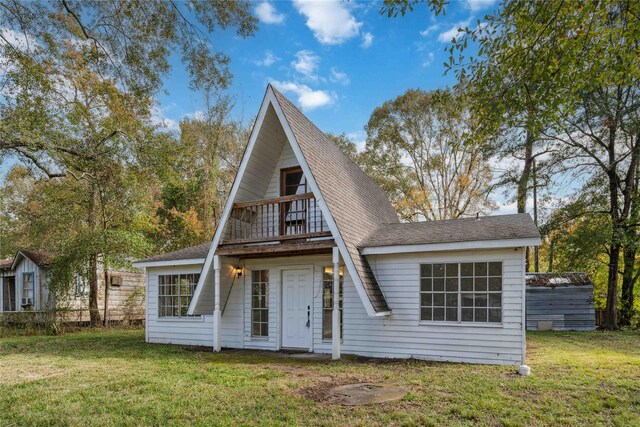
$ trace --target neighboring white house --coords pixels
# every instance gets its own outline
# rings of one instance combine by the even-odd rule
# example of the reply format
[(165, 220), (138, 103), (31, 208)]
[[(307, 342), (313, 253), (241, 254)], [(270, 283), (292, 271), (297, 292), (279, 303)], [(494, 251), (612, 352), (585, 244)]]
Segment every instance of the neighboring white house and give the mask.
[(341, 353), (380, 357), (517, 365), (525, 363), (525, 247), (540, 244), (540, 236), (529, 214), (507, 215), (401, 224), (385, 193), (350, 159), (281, 94), (269, 85), (228, 200), (212, 243), (136, 261), (135, 266), (146, 268), (147, 296), (146, 338), (147, 342), (211, 346), (217, 352), (223, 347), (273, 350), (292, 349), (331, 354), (338, 359)]
[[(49, 291), (49, 285), (50, 279), (49, 268), (56, 255), (48, 252), (25, 250), (18, 250), (14, 258), (0, 260), (0, 314), (5, 313), (28, 311), (39, 311), (49, 309), (54, 302)], [(113, 315), (112, 320), (118, 320), (124, 316), (131, 320), (142, 319), (144, 315), (144, 276), (139, 271), (119, 270), (110, 270), (107, 275), (110, 284), (109, 295), (109, 308)], [(88, 283), (81, 278), (77, 278), (70, 295), (65, 301), (58, 301), (58, 308), (64, 308), (76, 313), (76, 317), (70, 316), (69, 319), (81, 321), (88, 320)], [(100, 272), (98, 282), (98, 307), (102, 314), (104, 310), (104, 287), (105, 279), (104, 274)]]

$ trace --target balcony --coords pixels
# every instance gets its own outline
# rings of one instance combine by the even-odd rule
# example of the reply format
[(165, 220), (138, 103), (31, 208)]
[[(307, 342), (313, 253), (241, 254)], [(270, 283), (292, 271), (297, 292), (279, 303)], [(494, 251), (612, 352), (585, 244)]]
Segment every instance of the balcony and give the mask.
[(263, 254), (282, 252), (311, 251), (320, 251), (324, 252), (333, 245), (333, 240), (325, 239), (332, 235), (328, 228), (313, 193), (308, 193), (254, 201), (234, 203), (227, 226), (226, 232), (218, 250), (218, 255)]

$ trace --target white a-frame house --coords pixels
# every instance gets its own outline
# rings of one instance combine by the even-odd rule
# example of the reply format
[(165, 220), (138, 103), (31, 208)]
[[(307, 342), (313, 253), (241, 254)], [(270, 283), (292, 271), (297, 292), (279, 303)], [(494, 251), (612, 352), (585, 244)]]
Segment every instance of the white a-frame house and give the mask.
[(528, 214), (401, 224), (384, 191), (279, 92), (269, 85), (234, 183), (212, 243), (148, 258), (134, 265), (146, 268), (147, 292), (146, 340), (150, 342), (212, 346), (215, 351), (227, 348), (279, 350), (291, 349), (332, 354), (335, 359), (343, 353), (382, 357), (404, 357), (484, 363), (524, 364), (524, 297), (525, 247), (540, 244), (539, 234)]

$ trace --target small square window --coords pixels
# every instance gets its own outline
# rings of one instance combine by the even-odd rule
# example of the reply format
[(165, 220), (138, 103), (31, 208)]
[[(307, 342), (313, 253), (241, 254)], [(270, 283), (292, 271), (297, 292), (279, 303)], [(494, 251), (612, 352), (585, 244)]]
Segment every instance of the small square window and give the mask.
[(501, 276), (502, 274), (502, 263), (498, 262), (493, 262), (489, 263), (489, 275), (492, 276)]
[(457, 278), (458, 276), (458, 264), (456, 263), (448, 263), (450, 264), (446, 264), (446, 276), (448, 277), (452, 277)]
[(475, 263), (475, 276), (486, 276), (487, 274), (487, 263)]
[(423, 264), (420, 266), (421, 272), (421, 277), (432, 277), (432, 265), (430, 264)]
[(433, 269), (434, 277), (444, 277), (445, 275), (445, 264), (434, 264)]
[(424, 292), (431, 292), (432, 290), (432, 279), (428, 278), (425, 278), (421, 279), (421, 291)]

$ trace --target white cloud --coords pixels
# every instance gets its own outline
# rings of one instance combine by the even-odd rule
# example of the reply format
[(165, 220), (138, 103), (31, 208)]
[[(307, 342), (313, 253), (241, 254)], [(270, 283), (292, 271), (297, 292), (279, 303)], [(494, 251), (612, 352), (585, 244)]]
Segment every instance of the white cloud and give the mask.
[(448, 43), (453, 39), (459, 37), (462, 33), (458, 31), (461, 27), (463, 29), (470, 24), (472, 19), (470, 18), (464, 21), (461, 21), (453, 25), (450, 29), (439, 34), (438, 40), (443, 43)]
[(428, 67), (433, 63), (435, 56), (433, 52), (429, 52), (424, 59), (422, 63), (422, 66), (426, 68), (427, 67)]
[(477, 11), (485, 9), (492, 6), (497, 1), (495, 0), (466, 0), (466, 6), (472, 11)]
[(295, 53), (296, 60), (292, 61), (291, 64), (294, 69), (308, 79), (314, 81), (318, 79), (316, 73), (319, 67), (320, 57), (316, 55), (310, 50), (302, 50)]
[(280, 58), (276, 56), (269, 50), (267, 50), (263, 59), (254, 61), (255, 65), (261, 66), (268, 67), (272, 65), (276, 62), (280, 60)]
[(427, 36), (440, 28), (440, 24), (437, 24), (437, 23), (430, 26), (424, 30), (419, 33), (422, 37)]
[(255, 13), (261, 22), (268, 24), (279, 24), (283, 23), (285, 19), (285, 15), (277, 12), (274, 6), (268, 1), (263, 1), (255, 7)]
[(361, 47), (366, 49), (367, 48), (371, 46), (373, 41), (374, 37), (371, 33), (367, 32), (366, 32), (362, 34), (362, 40)]
[(337, 1), (294, 0), (294, 5), (298, 12), (306, 17), (306, 25), (311, 30), (318, 41), (323, 44), (334, 45), (341, 44), (350, 39), (359, 35), (362, 22), (357, 21), (351, 13), (344, 2)]
[(167, 107), (154, 106), (151, 111), (151, 119), (152, 123), (166, 130), (175, 132), (179, 130), (179, 122), (166, 116)]
[(343, 72), (338, 71), (335, 67), (331, 67), (331, 75), (330, 80), (333, 82), (339, 83), (345, 86), (349, 85), (350, 84), (350, 80), (347, 74)]
[(335, 94), (321, 90), (314, 90), (307, 86), (306, 85), (288, 81), (278, 81), (272, 80), (271, 82), (275, 87), (283, 92), (296, 94), (298, 98), (298, 103), (303, 111), (310, 111), (317, 108), (333, 104), (335, 100)]
[(355, 143), (359, 152), (363, 151), (366, 145), (366, 133), (363, 131), (355, 131), (346, 134), (347, 138)]

